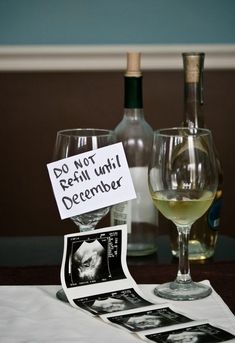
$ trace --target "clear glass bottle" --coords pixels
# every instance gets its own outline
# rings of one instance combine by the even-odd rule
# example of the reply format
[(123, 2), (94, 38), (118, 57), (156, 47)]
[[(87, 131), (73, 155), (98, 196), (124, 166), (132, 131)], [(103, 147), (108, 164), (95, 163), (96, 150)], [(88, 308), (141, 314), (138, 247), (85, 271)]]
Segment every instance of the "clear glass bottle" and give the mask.
[(146, 122), (143, 109), (142, 86), (142, 76), (140, 68), (140, 53), (127, 53), (127, 68), (124, 80), (125, 95), (124, 96), (124, 115), (121, 121), (114, 130), (118, 142), (122, 142), (132, 177), (137, 197), (136, 199), (115, 205), (111, 210), (111, 225), (117, 225), (126, 223), (128, 228), (128, 243), (127, 254), (130, 256), (140, 256), (152, 254), (157, 250), (157, 234), (158, 214), (152, 202), (148, 187), (148, 178), (147, 176), (149, 160), (152, 147), (153, 137), (153, 130), (150, 125)]
[[(205, 127), (203, 108), (203, 74), (205, 53), (183, 53), (184, 77), (184, 113), (183, 126), (194, 128), (196, 127), (203, 128)], [(219, 184), (215, 199), (211, 206), (205, 214), (192, 225), (189, 242), (189, 256), (190, 260), (203, 260), (212, 257), (215, 250), (218, 233), (220, 222), (220, 211), (222, 199), (222, 171), (218, 155), (216, 152), (218, 168), (219, 176)], [(171, 229), (170, 232), (171, 247), (173, 256), (178, 256), (178, 250), (177, 233), (175, 229)]]

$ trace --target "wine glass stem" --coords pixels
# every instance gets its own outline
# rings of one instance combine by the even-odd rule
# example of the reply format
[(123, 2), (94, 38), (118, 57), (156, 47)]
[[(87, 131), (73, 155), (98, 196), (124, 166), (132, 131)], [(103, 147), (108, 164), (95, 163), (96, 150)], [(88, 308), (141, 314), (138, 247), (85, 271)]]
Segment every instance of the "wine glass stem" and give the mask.
[(92, 226), (86, 225), (84, 225), (80, 224), (79, 227), (79, 232), (84, 232), (96, 229)]
[(182, 226), (177, 226), (178, 234), (179, 254), (179, 260), (178, 271), (177, 275), (176, 282), (181, 283), (188, 283), (192, 282), (190, 272), (188, 247), (189, 237), (191, 226), (187, 226), (181, 227)]

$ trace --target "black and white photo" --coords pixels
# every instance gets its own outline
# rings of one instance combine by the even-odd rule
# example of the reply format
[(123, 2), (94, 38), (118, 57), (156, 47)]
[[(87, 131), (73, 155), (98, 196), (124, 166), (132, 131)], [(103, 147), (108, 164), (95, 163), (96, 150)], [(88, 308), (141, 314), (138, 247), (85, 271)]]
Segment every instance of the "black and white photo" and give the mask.
[(181, 314), (174, 311), (170, 307), (157, 308), (153, 308), (154, 306), (142, 310), (136, 311), (128, 311), (128, 313), (118, 314), (115, 316), (106, 316), (107, 320), (112, 323), (124, 328), (131, 332), (138, 332), (158, 328), (166, 327), (172, 325), (180, 324), (185, 323), (192, 321), (193, 320)]
[(149, 340), (154, 342), (163, 343), (205, 343), (224, 342), (229, 341), (235, 338), (235, 336), (226, 331), (206, 323), (207, 324), (202, 324), (173, 330), (160, 333), (151, 334), (144, 336)]
[(141, 307), (145, 306), (152, 305), (149, 301), (145, 299), (133, 289), (124, 289), (126, 290), (116, 291), (112, 292), (103, 294), (99, 294), (92, 296), (78, 299), (74, 299), (74, 303), (79, 307), (95, 315), (100, 315), (108, 313), (112, 313), (125, 310)]
[(112, 230), (114, 231), (96, 233), (95, 231), (90, 234), (78, 236), (67, 237), (67, 252), (65, 262), (65, 280), (67, 288), (74, 287), (120, 279), (124, 279), (126, 277), (123, 271), (121, 260), (122, 234), (120, 230)]

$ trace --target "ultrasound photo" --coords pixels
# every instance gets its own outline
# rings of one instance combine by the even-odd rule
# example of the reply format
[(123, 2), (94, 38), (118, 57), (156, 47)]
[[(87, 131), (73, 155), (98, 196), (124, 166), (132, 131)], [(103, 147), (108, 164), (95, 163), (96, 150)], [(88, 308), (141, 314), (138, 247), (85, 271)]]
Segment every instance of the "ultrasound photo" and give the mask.
[(221, 329), (215, 327), (209, 324), (203, 324), (180, 329), (159, 333), (147, 335), (145, 336), (151, 341), (161, 343), (204, 343), (225, 342), (235, 338), (233, 335)]
[(119, 325), (132, 332), (138, 332), (151, 329), (164, 327), (172, 325), (180, 324), (192, 321), (191, 319), (187, 317), (175, 312), (168, 307), (164, 307), (166, 308), (155, 309), (142, 311), (138, 311), (138, 312), (108, 317), (108, 320), (113, 323)]
[(68, 288), (103, 282), (125, 278), (121, 263), (121, 231), (115, 230), (111, 232), (97, 233), (94, 232), (92, 235), (85, 235), (77, 237), (68, 237), (67, 248), (67, 254), (65, 264), (65, 281)]
[(73, 299), (75, 304), (81, 308), (95, 315), (99, 315), (103, 314), (116, 312), (145, 306), (153, 304), (143, 298), (133, 289), (125, 289), (127, 290), (116, 291), (108, 293), (102, 294), (98, 294), (94, 296), (77, 299)]
[(95, 280), (97, 282), (103, 279), (107, 279), (110, 275), (107, 252), (108, 252), (108, 240), (102, 241), (102, 245), (98, 239), (94, 240), (90, 240), (81, 242), (79, 244), (75, 244), (72, 250), (71, 273), (71, 277), (72, 283), (79, 283), (81, 284), (86, 281), (91, 282)]

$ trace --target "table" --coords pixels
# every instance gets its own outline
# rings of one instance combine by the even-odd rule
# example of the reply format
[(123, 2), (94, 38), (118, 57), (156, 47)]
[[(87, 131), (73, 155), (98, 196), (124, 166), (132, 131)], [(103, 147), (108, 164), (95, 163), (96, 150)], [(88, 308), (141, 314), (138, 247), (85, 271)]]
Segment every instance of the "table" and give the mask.
[[(52, 238), (54, 237), (42, 237), (38, 239), (34, 237), (16, 238), (3, 237), (0, 243), (0, 285), (55, 285), (60, 284), (60, 263), (63, 246), (63, 241), (62, 237)], [(230, 308), (235, 315), (235, 297), (234, 293), (235, 273), (235, 239), (227, 237), (221, 236), (219, 240), (214, 258), (203, 263), (191, 263), (191, 273), (194, 280), (199, 281), (206, 279), (210, 280), (212, 286)], [(131, 274), (137, 283), (148, 284), (154, 284), (164, 282), (175, 279), (177, 268), (177, 261), (172, 258), (168, 247), (168, 238), (164, 235), (159, 241), (159, 246), (158, 253), (144, 258), (128, 258), (128, 266)]]
[[(91, 316), (79, 309), (72, 307), (70, 304), (59, 301), (56, 297), (56, 292), (60, 289), (60, 285), (39, 285), (25, 286), (0, 286), (0, 342), (9, 343), (20, 343), (24, 342), (45, 343), (59, 342), (74, 343), (80, 342), (85, 343), (95, 343), (99, 342), (110, 343), (138, 343), (143, 342), (137, 336), (131, 333), (112, 326), (99, 318)], [(190, 318), (197, 320), (209, 320), (212, 325), (216, 327), (218, 326), (235, 335), (235, 319), (231, 312), (221, 299), (217, 293), (213, 291), (210, 297), (194, 302), (175, 302), (178, 304), (164, 303), (165, 307), (169, 305), (177, 312), (183, 313)], [(162, 299), (155, 297), (152, 292), (154, 285), (149, 284), (147, 285), (139, 285), (139, 290), (154, 304), (158, 307), (162, 303)]]

